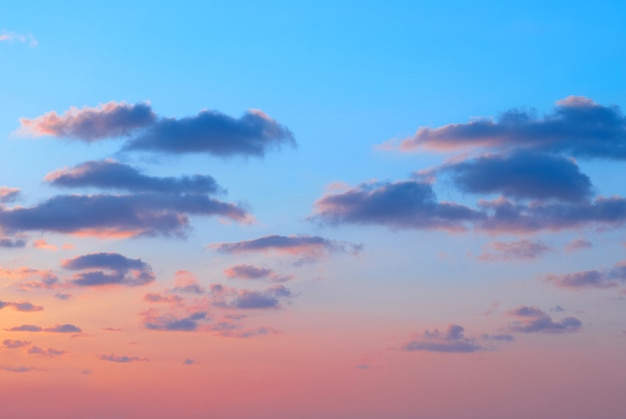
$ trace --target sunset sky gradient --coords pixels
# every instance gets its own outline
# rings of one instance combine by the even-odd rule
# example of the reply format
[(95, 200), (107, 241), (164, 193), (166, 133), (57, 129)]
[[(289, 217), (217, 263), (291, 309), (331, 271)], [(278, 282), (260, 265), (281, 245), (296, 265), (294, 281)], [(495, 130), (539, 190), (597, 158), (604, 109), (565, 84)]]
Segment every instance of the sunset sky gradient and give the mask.
[(626, 3), (477, 1), (160, 2), (16, 2), (0, 6), (0, 133), (0, 414), (1, 418), (368, 419), (624, 418), (623, 391), (626, 385), (626, 113)]

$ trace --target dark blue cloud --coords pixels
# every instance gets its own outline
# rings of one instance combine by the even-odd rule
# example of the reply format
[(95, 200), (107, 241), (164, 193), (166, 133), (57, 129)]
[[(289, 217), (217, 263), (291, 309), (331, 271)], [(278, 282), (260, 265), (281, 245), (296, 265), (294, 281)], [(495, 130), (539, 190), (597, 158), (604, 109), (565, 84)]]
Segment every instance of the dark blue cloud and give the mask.
[[(140, 259), (129, 259), (122, 255), (115, 253), (93, 253), (66, 260), (61, 264), (64, 268), (72, 270), (89, 270), (89, 271), (76, 274), (72, 282), (76, 285), (83, 286), (118, 285), (138, 286), (147, 284), (155, 279), (155, 275), (152, 271), (151, 267)], [(104, 269), (108, 271), (95, 270), (93, 269)]]
[(124, 136), (139, 129), (154, 124), (156, 117), (149, 104), (145, 103), (132, 104), (110, 102), (95, 108), (72, 108), (60, 116), (54, 111), (33, 119), (21, 118), (21, 134), (36, 136), (47, 135), (89, 142), (100, 140), (106, 138)]
[(558, 102), (552, 113), (539, 117), (533, 111), (510, 110), (504, 113), (496, 120), (486, 119), (476, 120), (463, 124), (452, 124), (433, 129), (426, 127), (421, 127), (413, 137), (402, 142), (399, 148), (408, 151), (424, 148), (447, 150), (474, 147), (483, 147), (500, 150), (521, 149), (558, 153), (563, 152), (582, 157), (595, 157), (611, 159), (626, 159), (626, 118), (618, 106), (602, 106), (587, 98), (571, 96)]
[(432, 187), (429, 183), (416, 180), (407, 180), (395, 182), (364, 183), (354, 188), (341, 192), (325, 195), (316, 202), (316, 213), (311, 219), (333, 224), (347, 223), (383, 225), (393, 228), (440, 229), (460, 230), (465, 228), (468, 223), (482, 219), (483, 214), (465, 206), (452, 203), (438, 203)]
[(145, 131), (129, 141), (123, 150), (139, 150), (173, 154), (192, 153), (207, 153), (225, 157), (236, 155), (255, 156), (262, 156), (270, 149), (286, 144), (296, 145), (293, 134), (286, 128), (260, 111), (253, 110), (246, 112), (241, 118), (236, 119), (216, 111), (203, 111), (195, 116), (180, 119), (166, 118), (160, 119)]
[(63, 187), (73, 188), (82, 187), (92, 187), (106, 189), (126, 190), (132, 192), (155, 192), (171, 194), (193, 193), (198, 194), (212, 194), (224, 192), (212, 176), (202, 175), (175, 177), (154, 177), (145, 175), (131, 166), (112, 160), (103, 160), (101, 161), (88, 161), (72, 168), (61, 169), (48, 174), (45, 179), (53, 185)]
[(169, 235), (184, 235), (189, 226), (188, 215), (221, 216), (245, 223), (250, 217), (245, 210), (233, 204), (222, 202), (203, 195), (172, 195), (148, 193), (139, 193), (132, 195), (63, 195), (54, 197), (33, 207), (0, 208), (0, 227), (7, 231), (50, 231), (63, 233), (108, 236)]
[(461, 191), (478, 194), (498, 194), (517, 199), (554, 199), (569, 202), (581, 202), (589, 200), (593, 195), (592, 185), (589, 177), (583, 174), (575, 162), (564, 157), (523, 151), (505, 155), (497, 154), (488, 155), (469, 160), (444, 165), (438, 172), (451, 174), (455, 184)]

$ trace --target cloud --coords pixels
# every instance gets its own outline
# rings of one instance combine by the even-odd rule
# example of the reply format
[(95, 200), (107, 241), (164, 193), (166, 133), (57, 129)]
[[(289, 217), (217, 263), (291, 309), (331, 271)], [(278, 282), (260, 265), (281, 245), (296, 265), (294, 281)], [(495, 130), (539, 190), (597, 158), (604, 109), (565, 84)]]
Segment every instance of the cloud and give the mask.
[[(551, 248), (539, 241), (531, 241), (526, 239), (512, 242), (498, 242), (498, 241), (488, 244), (483, 247), (483, 253), (477, 258), (484, 261), (499, 261), (522, 260), (530, 260), (535, 259), (552, 250)], [(488, 249), (496, 253), (490, 253), (487, 249)]]
[(38, 332), (61, 333), (82, 333), (82, 330), (78, 327), (74, 325), (70, 324), (58, 324), (50, 327), (44, 328), (40, 326), (32, 325), (23, 325), (11, 328), (5, 330), (9, 331), (20, 332)]
[[(58, 277), (50, 270), (43, 270), (26, 267), (20, 267), (15, 269), (4, 269), (0, 268), (0, 278), (10, 279), (19, 281), (16, 285), (18, 289), (25, 291), (33, 289), (53, 289), (59, 287), (60, 285)], [(33, 277), (38, 278), (35, 280), (27, 280)]]
[(582, 322), (578, 319), (574, 317), (567, 317), (558, 322), (553, 321), (549, 315), (536, 307), (522, 306), (511, 311), (510, 314), (520, 319), (511, 324), (509, 328), (510, 332), (533, 333), (539, 333), (560, 334), (578, 331), (582, 326)]
[(573, 160), (563, 157), (524, 151), (519, 151), (509, 154), (490, 154), (473, 159), (449, 163), (436, 170), (437, 173), (449, 173), (458, 189), (464, 192), (479, 194), (498, 194), (517, 199), (552, 199), (569, 202), (583, 202), (589, 200), (593, 195), (593, 189), (589, 177), (580, 172), (579, 168)]
[(99, 355), (98, 357), (100, 360), (119, 363), (127, 363), (141, 361), (148, 361), (147, 359), (135, 356), (121, 356), (112, 354), (110, 355)]
[(28, 372), (41, 371), (48, 371), (45, 369), (33, 367), (19, 366), (13, 367), (15, 366), (0, 366), (0, 370), (4, 371), (20, 373)]
[(284, 144), (296, 145), (293, 134), (286, 128), (259, 110), (249, 110), (241, 118), (236, 119), (216, 111), (202, 111), (195, 116), (178, 119), (170, 118), (161, 118), (143, 133), (129, 141), (123, 149), (128, 150), (139, 150), (173, 154), (192, 153), (208, 153), (223, 157), (236, 155), (257, 156), (262, 157), (269, 148), (276, 148)]
[(303, 257), (302, 261), (311, 261), (320, 259), (331, 253), (345, 253), (358, 254), (362, 248), (362, 245), (336, 241), (323, 238), (318, 236), (300, 235), (285, 236), (277, 235), (270, 235), (251, 240), (228, 243), (217, 243), (207, 246), (221, 253), (240, 254), (250, 252), (264, 252), (273, 251), (284, 254), (299, 255)]
[(549, 203), (535, 202), (530, 205), (517, 204), (503, 197), (489, 201), (480, 200), (478, 206), (483, 210), (485, 217), (474, 225), (478, 229), (493, 233), (527, 233), (543, 231), (559, 231), (590, 226), (605, 227), (615, 227), (623, 225), (626, 221), (626, 199), (621, 197), (598, 197), (592, 202), (579, 204), (561, 203)]
[(57, 250), (57, 247), (48, 243), (44, 240), (43, 239), (40, 239), (33, 241), (33, 247), (37, 248), (38, 249), (52, 250), (53, 251)]
[(191, 332), (198, 331), (201, 323), (210, 320), (208, 317), (206, 312), (197, 312), (185, 317), (177, 317), (171, 314), (162, 315), (158, 315), (153, 311), (149, 310), (143, 313), (143, 324), (145, 328), (153, 330), (170, 331), (178, 331)]
[[(63, 261), (62, 266), (67, 269), (74, 270), (89, 270), (74, 275), (73, 284), (83, 286), (121, 285), (134, 286), (146, 285), (154, 280), (155, 276), (150, 266), (139, 259), (129, 259), (122, 255), (115, 253), (92, 253)], [(106, 269), (104, 271), (98, 269)]]
[(6, 307), (10, 307), (17, 311), (26, 312), (36, 312), (41, 311), (45, 308), (35, 305), (29, 302), (6, 302), (0, 300), (0, 310)]
[(17, 199), (21, 193), (20, 189), (4, 186), (0, 186), (0, 203), (11, 202)]
[(601, 269), (582, 271), (566, 274), (556, 275), (558, 274), (551, 274), (546, 277), (547, 281), (558, 287), (572, 290), (613, 288), (621, 285), (626, 284), (626, 261), (621, 261), (613, 266), (611, 269)]
[(160, 303), (177, 304), (182, 302), (184, 300), (180, 296), (174, 295), (164, 295), (157, 293), (145, 293), (143, 300), (152, 303)]
[(240, 222), (248, 222), (251, 218), (243, 209), (233, 204), (223, 202), (201, 195), (174, 195), (147, 193), (138, 193), (131, 195), (64, 195), (56, 196), (33, 207), (0, 208), (0, 227), (6, 231), (46, 231), (103, 237), (131, 237), (143, 235), (175, 235), (182, 236), (189, 227), (188, 215), (221, 216)]
[(426, 351), (450, 353), (470, 353), (488, 349), (477, 343), (476, 339), (468, 338), (464, 336), (464, 327), (452, 324), (448, 326), (447, 330), (443, 332), (436, 329), (426, 332), (403, 345), (402, 349), (408, 351)]
[(39, 347), (35, 346), (32, 346), (27, 352), (28, 355), (36, 355), (46, 357), (55, 357), (63, 355), (67, 353), (66, 351), (58, 350), (51, 348), (49, 348), (45, 350)]
[(521, 149), (556, 153), (565, 152), (582, 157), (596, 157), (612, 159), (626, 159), (626, 119), (618, 106), (602, 106), (585, 97), (571, 96), (557, 102), (552, 113), (538, 117), (535, 112), (513, 109), (503, 113), (498, 119), (481, 119), (459, 124), (451, 124), (436, 128), (421, 127), (414, 136), (401, 142), (398, 148), (403, 151), (415, 151), (421, 149), (444, 151), (483, 147), (500, 150), (510, 150)]
[(271, 118), (260, 110), (249, 110), (242, 117), (237, 119), (216, 111), (203, 110), (194, 116), (177, 119), (173, 118), (158, 117), (147, 102), (132, 105), (121, 102), (110, 102), (94, 108), (85, 107), (81, 109), (73, 107), (61, 116), (53, 111), (33, 119), (21, 118), (18, 133), (24, 136), (43, 136), (47, 135), (89, 142), (123, 136), (128, 138), (123, 148), (124, 151), (137, 150), (171, 154), (196, 153), (206, 153), (224, 157), (238, 155), (263, 157), (270, 148), (277, 148), (285, 144), (295, 145), (294, 137), (290, 130)]
[(483, 334), (482, 337), (483, 340), (493, 341), (500, 342), (510, 342), (514, 341), (514, 336), (513, 336), (509, 334)]
[(2, 341), (3, 346), (10, 349), (21, 348), (26, 347), (32, 343), (30, 342), (31, 341), (6, 339)]
[(213, 298), (212, 304), (218, 307), (234, 309), (274, 309), (281, 308), (281, 299), (287, 299), (293, 296), (290, 290), (282, 285), (275, 285), (263, 291), (258, 291), (243, 289), (238, 290), (234, 288), (224, 286), (220, 284), (213, 284), (209, 290)]
[(468, 222), (475, 221), (484, 218), (482, 214), (465, 206), (453, 203), (443, 202), (437, 202), (433, 189), (429, 183), (417, 180), (405, 180), (407, 181), (363, 183), (356, 187), (345, 191), (335, 192), (325, 195), (316, 202), (316, 212), (310, 219), (336, 225), (343, 223), (384, 225), (396, 229), (406, 228), (427, 229), (464, 230)]
[(37, 39), (30, 33), (23, 35), (15, 32), (3, 30), (0, 34), (0, 42), (19, 42), (24, 43), (28, 42), (31, 47), (37, 47), (38, 43)]
[(145, 127), (155, 122), (156, 116), (148, 103), (140, 103), (132, 105), (121, 102), (110, 102), (94, 108), (84, 107), (80, 109), (73, 106), (61, 116), (53, 111), (33, 119), (24, 118), (20, 119), (21, 128), (18, 132), (22, 135), (35, 137), (44, 136), (52, 136), (90, 142), (112, 137), (127, 136), (136, 129)]
[(89, 161), (74, 167), (57, 170), (46, 175), (45, 180), (55, 186), (70, 188), (91, 187), (106, 189), (124, 190), (131, 192), (154, 192), (170, 194), (181, 194), (185, 193), (200, 194), (212, 194), (224, 192), (212, 176), (202, 175), (175, 177), (155, 177), (145, 175), (131, 166), (112, 160), (108, 159), (100, 161)]
[(245, 264), (231, 266), (224, 271), (228, 279), (236, 279), (234, 278), (251, 280), (258, 279), (265, 279), (271, 282), (285, 282), (293, 279), (293, 275), (285, 276), (279, 275), (271, 269)]
[(576, 239), (569, 242), (565, 247), (565, 252), (570, 253), (587, 248), (591, 248), (593, 247), (592, 243), (586, 240), (586, 239), (580, 238), (581, 239)]
[(199, 283), (193, 274), (188, 271), (184, 270), (180, 270), (175, 273), (175, 279), (174, 288), (171, 290), (174, 292), (179, 292), (193, 294), (202, 294), (206, 291)]
[(187, 358), (181, 363), (184, 365), (195, 365), (199, 363), (195, 361), (195, 360)]
[(25, 247), (27, 243), (25, 239), (19, 238), (0, 237), (0, 247), (5, 248), (21, 248)]

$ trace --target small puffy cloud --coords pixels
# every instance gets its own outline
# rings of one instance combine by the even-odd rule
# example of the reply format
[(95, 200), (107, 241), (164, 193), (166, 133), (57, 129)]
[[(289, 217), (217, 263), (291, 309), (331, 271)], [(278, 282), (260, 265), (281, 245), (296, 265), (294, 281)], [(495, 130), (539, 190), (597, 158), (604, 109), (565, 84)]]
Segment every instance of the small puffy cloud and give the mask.
[(597, 269), (557, 275), (558, 274), (551, 274), (546, 277), (547, 281), (558, 287), (572, 290), (613, 288), (621, 285), (626, 284), (626, 260), (616, 264), (610, 269)]
[(345, 253), (358, 254), (362, 248), (362, 245), (336, 241), (323, 238), (318, 236), (300, 235), (285, 236), (277, 235), (270, 235), (251, 240), (228, 243), (217, 243), (209, 245), (208, 247), (222, 253), (238, 254), (252, 252), (265, 252), (272, 251), (281, 253), (301, 256), (302, 261), (313, 261), (324, 257), (331, 253)]
[(515, 321), (509, 326), (509, 331), (513, 332), (530, 333), (537, 333), (560, 334), (578, 331), (582, 326), (582, 322), (578, 319), (574, 317), (567, 317), (558, 322), (553, 320), (548, 314), (536, 307), (524, 306), (520, 306), (509, 313), (519, 319)]
[(99, 355), (98, 357), (100, 360), (118, 363), (128, 363), (142, 361), (148, 361), (147, 359), (135, 356), (128, 356), (124, 355), (120, 356), (121, 355), (110, 354), (112, 355)]
[(202, 175), (175, 177), (156, 177), (145, 175), (133, 167), (113, 160), (108, 159), (100, 161), (88, 161), (72, 168), (65, 168), (47, 174), (45, 180), (55, 186), (70, 188), (91, 187), (106, 189), (124, 190), (131, 192), (154, 192), (172, 194), (192, 193), (197, 194), (215, 194), (223, 191), (212, 176)]
[[(140, 259), (129, 259), (122, 255), (115, 253), (94, 253), (81, 256), (63, 261), (62, 266), (67, 269), (74, 270), (88, 270), (74, 275), (73, 284), (83, 286), (121, 285), (134, 286), (138, 286), (147, 284), (155, 279), (155, 275), (152, 271), (151, 267)], [(99, 269), (105, 269), (105, 272)]]
[(20, 348), (26, 347), (32, 343), (30, 342), (31, 341), (6, 339), (2, 341), (2, 345), (9, 349)]
[(414, 136), (401, 142), (399, 148), (403, 151), (414, 151), (422, 149), (445, 151), (481, 147), (500, 150), (513, 150), (517, 149), (556, 153), (565, 152), (582, 157), (598, 157), (612, 159), (626, 159), (626, 118), (618, 106), (602, 106), (587, 98), (578, 96), (571, 96), (557, 102), (552, 113), (538, 117), (535, 112), (514, 109), (506, 112), (496, 119), (479, 119), (464, 123), (447, 125), (436, 128), (421, 127)]
[(249, 110), (241, 118), (237, 119), (216, 111), (203, 111), (194, 116), (179, 119), (169, 118), (161, 118), (149, 127), (146, 131), (131, 139), (123, 149), (128, 150), (138, 150), (172, 154), (195, 153), (206, 153), (224, 157), (236, 155), (255, 156), (263, 157), (268, 149), (276, 148), (284, 144), (295, 145), (295, 141), (291, 131), (259, 110)]
[(35, 305), (29, 302), (10, 302), (0, 301), (0, 309), (7, 307), (9, 307), (17, 311), (26, 312), (33, 312), (42, 311), (44, 308), (41, 306)]
[(446, 331), (439, 331), (437, 328), (432, 331), (427, 331), (408, 342), (403, 345), (402, 349), (408, 351), (427, 351), (449, 353), (470, 353), (488, 349), (479, 344), (476, 339), (468, 338), (464, 336), (464, 327), (457, 325), (449, 325)]
[(282, 285), (275, 285), (263, 291), (258, 291), (243, 289), (237, 289), (224, 286), (220, 284), (213, 284), (209, 290), (213, 299), (212, 303), (217, 307), (236, 309), (276, 309), (281, 307), (281, 299), (287, 299), (293, 296), (290, 290)]
[(191, 332), (198, 331), (201, 325), (205, 322), (210, 320), (208, 317), (206, 312), (196, 312), (184, 317), (177, 317), (171, 314), (159, 315), (153, 311), (150, 310), (143, 313), (143, 324), (145, 328), (153, 330), (170, 331), (176, 331)]
[(174, 235), (183, 236), (189, 227), (188, 215), (218, 216), (245, 223), (250, 221), (250, 215), (239, 206), (214, 199), (204, 195), (192, 194), (175, 195), (155, 193), (138, 193), (130, 195), (109, 195), (105, 194), (87, 195), (58, 195), (32, 207), (18, 207), (10, 208), (0, 207), (0, 228), (6, 231), (47, 231), (99, 237), (133, 237), (143, 235)]
[(94, 108), (85, 107), (81, 108), (72, 107), (61, 116), (53, 111), (33, 119), (20, 118), (21, 127), (19, 133), (26, 136), (51, 136), (91, 142), (111, 137), (126, 136), (138, 128), (142, 128), (154, 123), (156, 116), (148, 103), (140, 103), (132, 105), (121, 102), (110, 102)]
[(4, 186), (0, 186), (0, 203), (11, 202), (17, 199), (21, 192), (19, 188), (15, 188)]
[(195, 360), (187, 358), (181, 363), (184, 365), (195, 365), (199, 363), (195, 361)]
[(419, 180), (405, 180), (407, 181), (364, 183), (344, 191), (334, 191), (325, 195), (316, 202), (316, 213), (309, 219), (316, 220), (336, 225), (343, 223), (384, 225), (394, 229), (408, 228), (423, 229), (464, 230), (469, 222), (483, 219), (483, 214), (465, 206), (447, 202), (438, 202), (432, 187), (429, 183)]
[(40, 326), (32, 325), (23, 325), (10, 328), (5, 330), (9, 331), (18, 332), (38, 332), (61, 333), (73, 333), (78, 334), (83, 332), (79, 327), (71, 324), (58, 324), (50, 327), (44, 328)]
[(565, 246), (565, 250), (567, 253), (571, 253), (580, 250), (593, 247), (592, 243), (587, 240), (583, 238), (579, 238), (571, 241)]
[(34, 347), (29, 348), (27, 352), (28, 355), (35, 355), (45, 357), (55, 357), (63, 355), (67, 353), (66, 351), (58, 350), (51, 348), (45, 349), (45, 350), (37, 346), (32, 346)]
[(552, 250), (550, 247), (539, 241), (532, 241), (524, 239), (522, 240), (511, 242), (498, 242), (498, 241), (488, 244), (483, 247), (483, 253), (477, 258), (484, 261), (499, 261), (522, 260), (530, 260), (535, 259)]
[(224, 272), (227, 278), (232, 279), (248, 279), (246, 280), (263, 279), (276, 283), (285, 282), (291, 280), (294, 276), (288, 276), (280, 275), (273, 271), (272, 269), (245, 264), (230, 266)]
[(438, 169), (438, 173), (449, 173), (458, 189), (464, 192), (479, 194), (498, 194), (517, 199), (537, 199), (541, 200), (550, 199), (569, 202), (581, 202), (589, 200), (593, 195), (593, 189), (589, 177), (580, 172), (579, 168), (573, 160), (563, 157), (524, 151), (508, 154), (491, 154), (472, 159), (447, 164)]
[(173, 292), (177, 292), (193, 294), (202, 294), (206, 291), (199, 283), (195, 277), (191, 272), (184, 270), (180, 270), (175, 273), (175, 282), (174, 287), (172, 290)]

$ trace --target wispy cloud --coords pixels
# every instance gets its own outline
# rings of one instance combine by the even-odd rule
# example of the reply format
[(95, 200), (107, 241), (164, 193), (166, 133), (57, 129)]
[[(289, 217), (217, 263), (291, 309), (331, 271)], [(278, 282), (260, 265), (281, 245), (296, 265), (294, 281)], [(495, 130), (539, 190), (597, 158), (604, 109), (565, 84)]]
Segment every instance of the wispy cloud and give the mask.
[(28, 43), (32, 47), (38, 46), (38, 42), (36, 38), (30, 33), (25, 35), (17, 33), (12, 31), (2, 30), (0, 33), (0, 42), (13, 42)]

